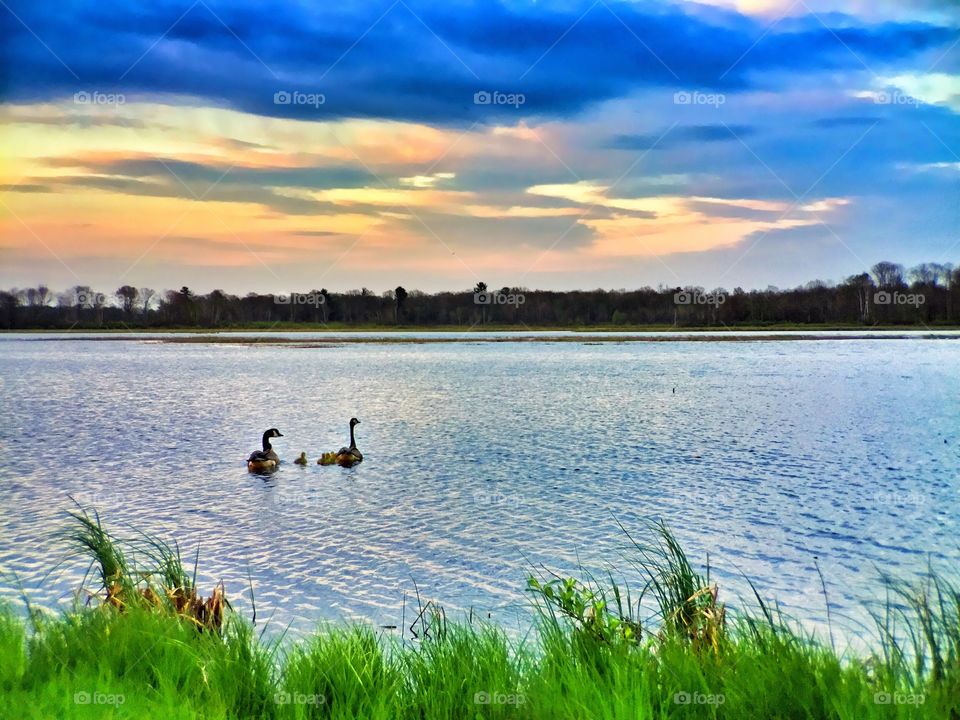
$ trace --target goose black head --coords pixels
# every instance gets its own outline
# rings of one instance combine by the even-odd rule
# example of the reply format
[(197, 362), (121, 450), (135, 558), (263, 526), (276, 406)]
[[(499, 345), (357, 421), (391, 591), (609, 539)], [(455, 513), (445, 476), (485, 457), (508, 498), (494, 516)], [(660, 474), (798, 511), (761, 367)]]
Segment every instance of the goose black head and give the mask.
[(283, 437), (283, 436), (277, 428), (272, 428), (265, 432), (265, 436), (270, 438)]
[(360, 424), (360, 420), (355, 417), (352, 417), (350, 421), (350, 426), (352, 427), (358, 424)]

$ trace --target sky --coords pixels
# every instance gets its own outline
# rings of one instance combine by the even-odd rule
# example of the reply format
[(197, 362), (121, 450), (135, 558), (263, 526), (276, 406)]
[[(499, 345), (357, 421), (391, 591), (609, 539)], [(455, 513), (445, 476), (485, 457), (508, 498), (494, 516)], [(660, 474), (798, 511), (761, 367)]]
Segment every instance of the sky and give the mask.
[(816, 278), (839, 280), (881, 261), (960, 263), (960, 1), (806, 0), (443, 2), (412, 0), (325, 3), (198, 0), (136, 2), (0, 0), (0, 287), (89, 285), (109, 292), (122, 285), (247, 293), (329, 288), (460, 290), (476, 284), (560, 290), (684, 285), (755, 288), (794, 286)]

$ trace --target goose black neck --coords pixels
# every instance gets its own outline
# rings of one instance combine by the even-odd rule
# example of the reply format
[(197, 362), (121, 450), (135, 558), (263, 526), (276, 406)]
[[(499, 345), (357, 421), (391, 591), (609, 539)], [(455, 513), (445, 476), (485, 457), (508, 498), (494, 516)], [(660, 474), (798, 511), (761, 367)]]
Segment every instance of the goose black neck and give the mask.
[(356, 446), (354, 432), (354, 426), (353, 422), (350, 425), (350, 449), (356, 449)]
[(269, 438), (269, 430), (263, 434), (262, 442), (263, 450), (266, 451), (270, 451), (272, 448)]

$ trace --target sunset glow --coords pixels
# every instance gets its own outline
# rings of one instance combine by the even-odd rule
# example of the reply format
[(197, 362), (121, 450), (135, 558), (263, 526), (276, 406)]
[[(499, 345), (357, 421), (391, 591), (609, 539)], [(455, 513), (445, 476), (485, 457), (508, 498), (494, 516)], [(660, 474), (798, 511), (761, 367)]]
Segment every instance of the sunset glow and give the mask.
[[(903, 7), (848, 4), (841, 25), (863, 31), (842, 40), (816, 16), (791, 8), (791, 28), (810, 37), (809, 58), (774, 59), (787, 38), (773, 22), (788, 10), (787, 3), (717, 2), (709, 9), (678, 2), (654, 17), (635, 5), (615, 5), (621, 32), (609, 36), (609, 52), (653, 73), (633, 73), (615, 88), (588, 73), (593, 33), (609, 28), (610, 12), (596, 9), (562, 38), (545, 28), (572, 12), (561, 5), (501, 7), (502, 22), (544, 23), (525, 49), (483, 48), (447, 15), (422, 8), (430, 42), (411, 81), (388, 78), (407, 60), (407, 43), (392, 39), (406, 24), (399, 6), (364, 36), (360, 34), (385, 8), (258, 17), (257, 5), (195, 7), (174, 24), (184, 9), (172, 4), (147, 16), (131, 5), (118, 13), (137, 41), (104, 39), (101, 54), (72, 47), (67, 30), (79, 24), (93, 31), (102, 20), (80, 4), (60, 19), (16, 12), (32, 31), (16, 34), (9, 51), (44, 70), (42, 82), (15, 71), (0, 106), (3, 193), (0, 197), (0, 279), (7, 284), (133, 283), (268, 291), (321, 278), (333, 288), (404, 284), (427, 290), (467, 287), (483, 276), (497, 283), (562, 288), (720, 280), (745, 285), (798, 282), (816, 274), (836, 278), (889, 254), (904, 262), (948, 255), (957, 248), (956, 219), (947, 208), (956, 192), (957, 58), (950, 42), (956, 27), (938, 11), (909, 17)], [(714, 28), (723, 56), (691, 66), (650, 33), (659, 22), (678, 37)], [(308, 60), (278, 41), (284, 30), (303, 24), (341, 27), (344, 41)], [(232, 43), (213, 31), (222, 24), (240, 26)], [(776, 261), (801, 252), (808, 266)], [(512, 92), (524, 95), (523, 103), (496, 104)], [(373, 80), (364, 68), (383, 67), (386, 77)]]

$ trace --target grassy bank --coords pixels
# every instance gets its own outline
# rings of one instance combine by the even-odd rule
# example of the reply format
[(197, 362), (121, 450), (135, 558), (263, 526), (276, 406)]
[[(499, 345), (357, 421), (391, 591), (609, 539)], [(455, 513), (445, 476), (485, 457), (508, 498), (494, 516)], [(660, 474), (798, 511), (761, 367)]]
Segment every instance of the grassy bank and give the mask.
[(486, 324), (438, 325), (408, 324), (351, 324), (343, 323), (261, 322), (209, 327), (145, 325), (84, 326), (78, 325), (61, 328), (36, 328), (0, 329), (0, 333), (74, 333), (78, 334), (183, 333), (281, 332), (370, 332), (385, 333), (426, 332), (449, 333), (480, 332), (568, 332), (595, 333), (622, 332), (674, 332), (678, 333), (740, 331), (842, 331), (858, 332), (884, 330), (897, 331), (933, 331), (960, 330), (960, 325), (940, 322), (866, 325), (859, 323), (789, 323), (696, 325), (644, 324), (639, 325), (606, 323), (589, 325), (575, 324), (570, 325)]
[[(536, 611), (535, 629), (523, 640), (512, 640), (492, 624), (448, 621), (439, 607), (428, 604), (403, 641), (362, 625), (324, 627), (302, 642), (269, 641), (224, 602), (201, 597), (176, 548), (145, 537), (124, 545), (105, 532), (97, 519), (79, 515), (71, 538), (93, 559), (89, 603), (59, 617), (31, 611), (26, 619), (7, 608), (0, 615), (0, 716), (7, 718), (133, 717), (194, 718), (768, 718), (959, 718), (960, 709), (960, 592), (935, 575), (909, 585), (888, 578), (889, 600), (876, 617), (873, 656), (846, 656), (804, 633), (760, 600), (754, 610), (737, 612), (723, 605), (718, 588), (696, 572), (664, 526), (655, 526), (629, 559), (645, 574), (648, 584), (634, 595), (613, 579), (565, 578), (546, 573), (530, 579), (529, 592)], [(641, 594), (659, 611), (641, 615)]]
[[(734, 332), (672, 332), (653, 335), (624, 335), (611, 332), (591, 333), (586, 331), (554, 334), (522, 335), (507, 333), (486, 336), (468, 334), (436, 333), (429, 337), (406, 335), (399, 333), (369, 333), (359, 332), (347, 334), (322, 333), (306, 338), (294, 338), (272, 333), (261, 335), (234, 333), (178, 333), (154, 336), (135, 335), (128, 333), (100, 333), (94, 336), (76, 335), (54, 338), (60, 341), (66, 340), (108, 342), (157, 342), (165, 344), (241, 345), (270, 347), (277, 346), (300, 348), (327, 348), (351, 344), (386, 345), (475, 344), (529, 343), (618, 344), (658, 344), (678, 342), (729, 343), (839, 341), (881, 341), (914, 339), (935, 340), (960, 340), (960, 335), (934, 332), (928, 330), (921, 333), (893, 332), (870, 334), (841, 331), (817, 334), (801, 333), (764, 333), (746, 334)], [(49, 339), (38, 333), (39, 339)]]

